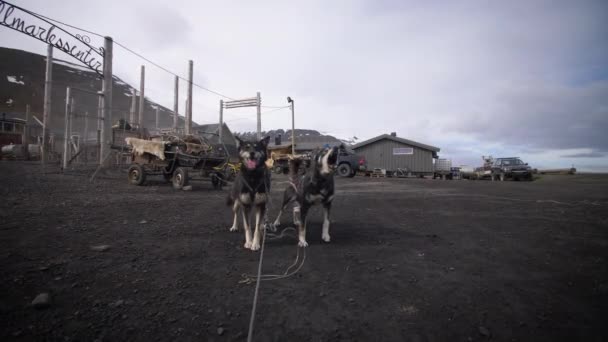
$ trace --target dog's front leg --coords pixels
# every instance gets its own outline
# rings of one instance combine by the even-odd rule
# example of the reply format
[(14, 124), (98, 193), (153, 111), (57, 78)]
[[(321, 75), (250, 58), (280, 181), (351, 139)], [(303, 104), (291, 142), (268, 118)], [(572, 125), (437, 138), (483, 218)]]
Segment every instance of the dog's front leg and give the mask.
[(245, 232), (245, 239), (246, 241), (244, 246), (246, 249), (250, 249), (252, 245), (252, 241), (250, 225), (249, 222), (250, 206), (246, 205), (243, 205), (241, 210), (243, 217), (243, 224)]
[(259, 205), (256, 205), (255, 214), (255, 228), (252, 245), (251, 246), (251, 250), (255, 251), (260, 249), (260, 241), (261, 237), (260, 228), (261, 221), (264, 215), (265, 211), (265, 203), (263, 203)]
[(304, 203), (300, 208), (294, 208), (294, 219), (295, 223), (299, 230), (299, 235), (298, 240), (299, 238), (298, 246), (302, 247), (306, 247), (309, 245), (306, 241), (306, 229), (307, 213), (309, 208), (308, 204)]
[(330, 242), (329, 228), (330, 226), (330, 216), (331, 202), (325, 202), (327, 203), (323, 203), (324, 219), (323, 225), (322, 228), (322, 240), (326, 242)]
[(238, 231), (238, 226), (239, 202), (237, 201), (235, 201), (233, 205), (233, 210), (234, 216), (233, 225), (228, 229), (231, 231)]

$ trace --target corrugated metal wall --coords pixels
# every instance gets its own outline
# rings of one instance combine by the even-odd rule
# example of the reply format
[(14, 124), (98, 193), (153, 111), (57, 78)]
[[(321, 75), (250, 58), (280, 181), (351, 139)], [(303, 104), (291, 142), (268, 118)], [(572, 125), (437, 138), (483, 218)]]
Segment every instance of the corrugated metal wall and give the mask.
[[(355, 149), (356, 153), (365, 157), (368, 169), (379, 168), (385, 169), (388, 171), (394, 171), (398, 168), (406, 168), (413, 172), (433, 172), (433, 162), (432, 151), (427, 150), (386, 139), (381, 140)], [(413, 148), (413, 155), (393, 155), (393, 148), (408, 147)]]

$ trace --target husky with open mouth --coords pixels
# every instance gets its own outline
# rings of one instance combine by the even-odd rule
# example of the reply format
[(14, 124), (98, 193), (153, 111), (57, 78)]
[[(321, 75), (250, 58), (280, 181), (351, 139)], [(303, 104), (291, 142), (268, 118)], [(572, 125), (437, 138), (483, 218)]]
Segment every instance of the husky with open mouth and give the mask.
[(330, 213), (332, 201), (334, 197), (334, 171), (336, 167), (338, 155), (338, 147), (324, 148), (314, 153), (306, 172), (303, 176), (298, 176), (297, 170), (301, 161), (295, 160), (291, 161), (290, 168), (290, 184), (285, 190), (282, 205), (278, 215), (273, 225), (275, 229), (280, 225), (280, 219), (283, 212), (291, 202), (295, 202), (294, 209), (294, 223), (298, 228), (299, 232), (298, 237), (300, 247), (304, 247), (308, 246), (306, 239), (306, 224), (308, 211), (314, 204), (322, 204), (324, 214), (324, 218), (322, 232), (322, 240), (326, 242), (330, 242), (329, 228), (330, 228)]
[[(270, 138), (269, 136), (262, 139), (258, 142), (245, 142), (237, 137), (237, 146), (241, 164), (240, 171), (236, 178), (230, 191), (227, 204), (232, 207), (234, 218), (233, 224), (229, 231), (238, 231), (238, 212), (242, 211), (243, 224), (245, 232), (245, 248), (255, 251), (260, 249), (261, 227), (265, 212), (270, 190), (270, 172), (265, 163), (267, 159), (267, 148)], [(252, 238), (249, 218), (252, 206), (254, 208), (255, 216), (255, 230)]]

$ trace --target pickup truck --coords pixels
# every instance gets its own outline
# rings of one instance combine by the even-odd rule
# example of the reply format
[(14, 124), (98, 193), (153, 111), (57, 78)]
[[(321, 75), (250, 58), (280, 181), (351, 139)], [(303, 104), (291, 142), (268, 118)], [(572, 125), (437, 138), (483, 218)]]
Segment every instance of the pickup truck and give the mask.
[(520, 158), (514, 157), (507, 158), (496, 158), (493, 163), (491, 167), (491, 179), (503, 181), (508, 178), (519, 180), (532, 180), (532, 168), (528, 164), (523, 162)]

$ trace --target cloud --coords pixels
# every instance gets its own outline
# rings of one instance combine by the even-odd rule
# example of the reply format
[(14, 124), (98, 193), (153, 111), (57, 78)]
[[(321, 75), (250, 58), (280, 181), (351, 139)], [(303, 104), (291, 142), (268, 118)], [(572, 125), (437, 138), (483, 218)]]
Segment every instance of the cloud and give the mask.
[(560, 157), (565, 158), (601, 158), (606, 157), (606, 154), (597, 152), (589, 152), (587, 153), (579, 153), (563, 155)]
[[(584, 161), (585, 165), (608, 165), (608, 156), (598, 154), (608, 150), (608, 48), (605, 42), (608, 35), (608, 2), (598, 1), (419, 2), (415, 1), (297, 1), (225, 2), (181, 0), (173, 3), (140, 0), (128, 1), (109, 0), (82, 7), (77, 1), (66, 0), (60, 5), (38, 0), (23, 0), (21, 5), (74, 24), (102, 32), (172, 70), (186, 76), (188, 59), (194, 60), (196, 82), (234, 98), (250, 97), (260, 90), (264, 105), (286, 105), (286, 95), (295, 99), (297, 127), (315, 129), (363, 139), (394, 131), (400, 136), (440, 147), (442, 156), (477, 165), (482, 154), (527, 156), (530, 162), (554, 167)], [(146, 69), (146, 94), (163, 105), (172, 107), (173, 77), (149, 65)], [(194, 119), (200, 122), (217, 121), (219, 96), (194, 88)], [(114, 71), (123, 79), (138, 85), (139, 65), (147, 63), (115, 47)], [(255, 130), (255, 109), (225, 111), (225, 120), (236, 130)], [(289, 110), (263, 114), (262, 129), (284, 128), (292, 126)], [(44, 52), (43, 44), (12, 35), (4, 41), (8, 46)], [(180, 82), (180, 106), (183, 110), (186, 82)], [(579, 153), (598, 156), (585, 158), (571, 157)]]

